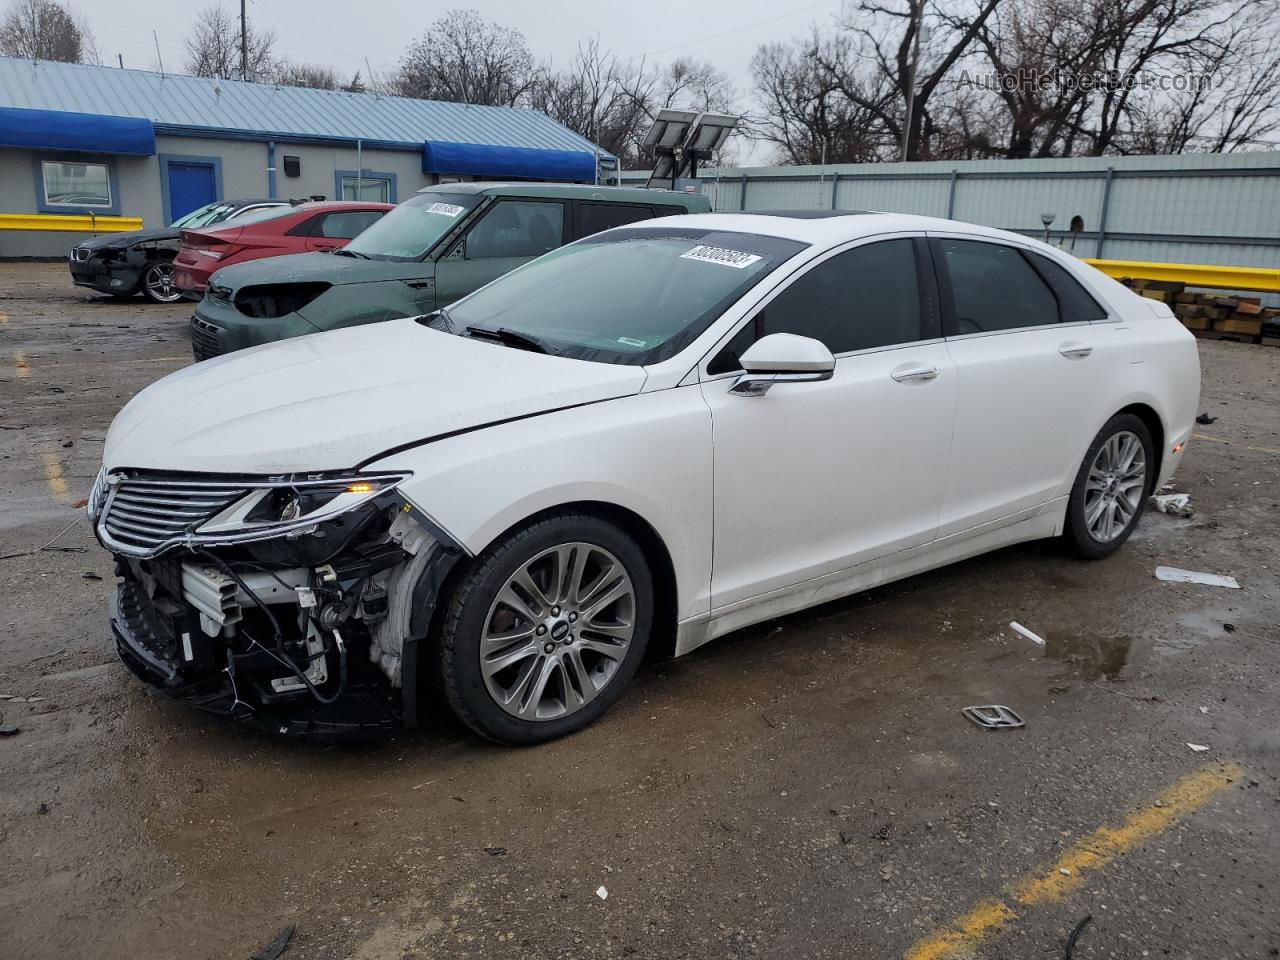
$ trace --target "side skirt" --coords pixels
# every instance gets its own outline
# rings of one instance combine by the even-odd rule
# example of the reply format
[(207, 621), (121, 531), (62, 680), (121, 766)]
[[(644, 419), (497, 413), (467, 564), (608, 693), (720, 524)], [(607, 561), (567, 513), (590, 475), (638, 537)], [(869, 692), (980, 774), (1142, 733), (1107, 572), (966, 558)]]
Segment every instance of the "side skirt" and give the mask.
[(1046, 503), (1034, 516), (975, 535), (973, 531), (965, 531), (951, 537), (797, 584), (750, 600), (728, 610), (714, 611), (707, 617), (687, 619), (678, 625), (675, 655), (682, 656), (715, 638), (747, 626), (803, 610), (1013, 544), (1056, 536), (1062, 531), (1066, 505), (1065, 498)]

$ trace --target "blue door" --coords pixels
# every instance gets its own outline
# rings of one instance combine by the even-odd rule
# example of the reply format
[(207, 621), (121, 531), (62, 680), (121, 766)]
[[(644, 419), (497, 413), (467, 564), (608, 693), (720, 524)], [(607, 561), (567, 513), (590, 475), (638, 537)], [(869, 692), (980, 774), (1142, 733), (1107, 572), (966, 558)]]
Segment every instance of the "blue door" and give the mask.
[(217, 199), (215, 170), (213, 164), (198, 162), (184, 162), (170, 161), (167, 166), (168, 172), (170, 208), (169, 214), (171, 223), (190, 212)]

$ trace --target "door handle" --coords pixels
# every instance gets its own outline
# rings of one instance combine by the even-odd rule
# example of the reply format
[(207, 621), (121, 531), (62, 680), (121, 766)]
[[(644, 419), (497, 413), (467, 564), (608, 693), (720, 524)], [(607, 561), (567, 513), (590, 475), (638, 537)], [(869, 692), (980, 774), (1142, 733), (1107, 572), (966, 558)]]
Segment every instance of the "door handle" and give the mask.
[(920, 381), (928, 381), (937, 378), (941, 370), (936, 366), (930, 366), (912, 363), (900, 366), (891, 371), (891, 378), (897, 382)]
[(1061, 344), (1058, 349), (1060, 354), (1064, 357), (1070, 359), (1083, 359), (1088, 357), (1092, 352), (1092, 346), (1075, 341), (1068, 341)]
[(407, 286), (414, 289), (420, 289), (429, 288), (434, 285), (434, 280), (428, 277), (427, 279), (411, 280), (404, 281)]

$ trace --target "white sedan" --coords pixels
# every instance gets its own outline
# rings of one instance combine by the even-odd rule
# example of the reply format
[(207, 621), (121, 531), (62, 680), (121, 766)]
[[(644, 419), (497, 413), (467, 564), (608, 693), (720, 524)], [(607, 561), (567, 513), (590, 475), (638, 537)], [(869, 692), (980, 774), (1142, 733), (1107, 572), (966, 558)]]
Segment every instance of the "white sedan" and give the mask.
[(1107, 557), (1134, 531), (1149, 494), (1172, 475), (1191, 432), (1200, 389), (1196, 343), (1163, 304), (1142, 298), (1057, 249), (1015, 234), (949, 221), (884, 213), (795, 213), (672, 217), (604, 232), (545, 255), (436, 314), (289, 340), (184, 369), (143, 390), (115, 419), (89, 508), (101, 543), (121, 561), (111, 622), (122, 658), (145, 680), (201, 707), (289, 733), (360, 731), (416, 722), (421, 698), (436, 691), (471, 729), (497, 741), (525, 745), (570, 733), (599, 718), (622, 694), (647, 651), (681, 655), (724, 633), (1012, 543), (1059, 536), (1084, 558)]

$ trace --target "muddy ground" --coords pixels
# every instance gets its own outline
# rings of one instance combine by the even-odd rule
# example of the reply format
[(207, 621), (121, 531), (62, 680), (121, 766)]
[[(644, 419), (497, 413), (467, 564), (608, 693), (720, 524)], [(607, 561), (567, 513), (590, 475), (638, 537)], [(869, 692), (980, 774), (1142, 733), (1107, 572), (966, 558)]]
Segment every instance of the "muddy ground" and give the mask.
[[(1196, 507), (1194, 520), (1150, 514), (1122, 552), (1098, 564), (1066, 559), (1047, 543), (1017, 547), (736, 634), (679, 661), (647, 667), (620, 706), (591, 730), (543, 747), (516, 751), (483, 744), (439, 715), (426, 728), (374, 746), (325, 747), (242, 732), (152, 696), (115, 661), (105, 622), (112, 563), (71, 505), (87, 493), (110, 418), (137, 389), (188, 362), (187, 308), (112, 301), (71, 287), (62, 264), (0, 264), (0, 693), (40, 702), (0, 701), (0, 714), (22, 732), (0, 740), (0, 958), (248, 958), (287, 924), (297, 925), (286, 958), (893, 957), (1023, 876), (1045, 870), (1089, 832), (1156, 809), (1154, 796), (1200, 771), (1226, 777), (1224, 788), (1161, 828), (1131, 836), (1112, 861), (1084, 871), (1083, 884), (1028, 905), (958, 948), (960, 957), (1055, 958), (1085, 915), (1074, 957), (1264, 958), (1280, 954), (1280, 577), (1280, 349), (1201, 341), (1205, 410), (1220, 417), (1192, 443), (1177, 481)], [(1008, 703), (1028, 720), (1024, 731), (983, 733), (959, 714), (966, 704)], [(1240, 590), (1156, 582), (1157, 563), (1237, 576)], [(1050, 638), (1043, 651), (1007, 629), (1013, 619)]]

